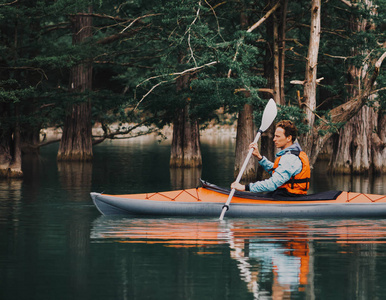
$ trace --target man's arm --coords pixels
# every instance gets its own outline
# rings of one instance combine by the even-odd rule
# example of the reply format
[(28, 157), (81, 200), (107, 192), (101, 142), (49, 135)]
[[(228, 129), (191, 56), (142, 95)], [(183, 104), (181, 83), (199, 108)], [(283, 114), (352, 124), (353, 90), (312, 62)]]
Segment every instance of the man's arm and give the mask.
[[(258, 181), (254, 183), (250, 183), (246, 189), (252, 192), (265, 192), (274, 191), (285, 183), (293, 176), (299, 173), (302, 169), (302, 164), (300, 159), (298, 156), (291, 154), (284, 154), (281, 158), (278, 166), (272, 176), (268, 179), (262, 181)], [(268, 164), (266, 166), (262, 165), (265, 169)], [(272, 169), (273, 163), (271, 167)]]

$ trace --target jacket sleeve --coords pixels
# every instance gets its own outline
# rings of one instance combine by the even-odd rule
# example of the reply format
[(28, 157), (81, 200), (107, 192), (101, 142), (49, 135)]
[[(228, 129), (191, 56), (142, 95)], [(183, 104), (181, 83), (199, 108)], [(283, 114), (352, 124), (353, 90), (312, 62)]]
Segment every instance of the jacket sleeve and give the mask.
[(272, 174), (271, 168), (272, 170), (274, 163), (269, 160), (264, 156), (263, 157), (259, 162), (259, 163), (264, 169), (266, 171), (270, 174)]
[[(292, 176), (297, 174), (301, 172), (302, 168), (302, 164), (300, 159), (298, 156), (291, 154), (284, 154), (280, 160), (279, 165), (276, 169), (272, 176), (268, 179), (249, 184), (249, 188), (251, 192), (264, 192), (273, 191), (288, 181)], [(262, 159), (259, 163), (264, 163)], [(262, 165), (264, 168), (266, 166)]]

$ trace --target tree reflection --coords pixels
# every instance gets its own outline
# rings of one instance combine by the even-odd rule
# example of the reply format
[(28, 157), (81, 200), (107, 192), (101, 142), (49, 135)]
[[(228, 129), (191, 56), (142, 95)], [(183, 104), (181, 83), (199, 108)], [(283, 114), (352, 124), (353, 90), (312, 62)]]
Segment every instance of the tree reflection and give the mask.
[(174, 190), (185, 189), (194, 188), (200, 185), (201, 172), (201, 168), (170, 168), (170, 172), (171, 188)]
[(88, 196), (88, 191), (92, 190), (91, 189), (92, 179), (92, 162), (87, 162), (69, 161), (71, 162), (63, 161), (58, 161), (58, 169), (59, 179), (63, 189), (71, 194), (73, 200), (77, 199), (81, 201), (83, 200), (85, 196)]
[[(207, 255), (222, 256), (225, 261), (225, 255), (236, 263), (240, 279), (245, 283), (249, 292), (253, 294), (255, 299), (260, 299), (266, 297), (273, 299), (289, 299), (294, 294), (304, 294), (307, 299), (324, 298), (315, 296), (315, 280), (320, 280), (321, 276), (336, 276), (332, 271), (347, 272), (351, 294), (360, 287), (366, 289), (366, 293), (373, 292), (374, 284), (364, 284), (368, 278), (375, 278), (376, 254), (377, 245), (386, 242), (386, 221), (362, 220), (270, 220), (266, 219), (254, 220), (229, 219), (223, 223), (216, 220), (176, 219), (121, 219), (100, 217), (94, 222), (91, 232), (91, 239), (100, 243), (139, 244), (154, 245), (158, 244), (168, 248), (181, 249), (189, 249), (200, 255)], [(346, 269), (339, 265), (329, 266), (330, 270), (325, 271), (323, 263), (329, 264), (324, 252), (325, 247), (335, 249), (333, 253), (352, 251), (349, 265)], [(227, 245), (230, 250), (229, 254), (218, 249)], [(361, 257), (366, 249), (366, 263)], [(318, 282), (319, 286), (326, 282)], [(366, 278), (362, 277), (365, 273)]]

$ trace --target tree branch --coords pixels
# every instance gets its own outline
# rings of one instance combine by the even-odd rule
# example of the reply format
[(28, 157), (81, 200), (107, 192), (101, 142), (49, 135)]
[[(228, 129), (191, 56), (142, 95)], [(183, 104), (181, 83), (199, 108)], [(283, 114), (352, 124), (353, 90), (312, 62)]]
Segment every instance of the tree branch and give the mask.
[(18, 70), (22, 70), (35, 71), (42, 75), (45, 79), (49, 79), (48, 78), (44, 70), (44, 69), (32, 67), (24, 66), (20, 66), (22, 67), (2, 67), (2, 69)]
[[(360, 94), (356, 97), (342, 104), (335, 108), (330, 111), (331, 123), (344, 123), (348, 121), (359, 112), (360, 109), (364, 106), (367, 101), (369, 96), (373, 93), (372, 89), (377, 78), (379, 74), (380, 68), (383, 62), (386, 57), (386, 52), (384, 52), (382, 56), (377, 60), (374, 66), (374, 70), (372, 76), (365, 81), (364, 85), (364, 89), (361, 90)], [(327, 130), (328, 128), (322, 125), (318, 130)]]
[(60, 139), (55, 139), (45, 142), (43, 142), (37, 145), (32, 147), (32, 148), (37, 149), (41, 147), (46, 146), (50, 144), (57, 143), (55, 142), (60, 142), (61, 139), (59, 138)]
[(191, 29), (194, 23), (195, 23), (199, 16), (200, 10), (201, 1), (199, 1), (195, 19), (192, 22), (187, 30), (183, 36), (187, 33), (188, 33), (188, 44), (191, 55), (192, 58), (196, 67), (197, 67), (197, 63), (194, 57), (193, 49), (192, 49), (190, 41), (191, 35)]
[(122, 33), (132, 26), (134, 23), (141, 19), (154, 16), (161, 15), (160, 13), (156, 14), (150, 14), (142, 16), (139, 17), (135, 19), (127, 26), (119, 33)]
[(11, 5), (14, 4), (18, 2), (18, 0), (15, 0), (15, 1), (8, 3), (0, 4), (0, 7), (5, 6)]
[[(120, 137), (116, 137), (119, 135), (126, 135), (133, 131), (134, 130), (146, 124), (150, 124), (155, 118), (156, 117), (152, 117), (144, 120), (134, 126), (129, 128), (129, 129), (122, 131), (121, 132), (118, 128), (115, 132), (112, 132), (108, 133), (109, 129), (108, 127), (102, 124), (102, 127), (105, 133), (103, 136), (98, 139), (93, 140), (93, 145), (95, 145), (103, 142), (104, 140), (109, 139), (126, 139), (145, 135), (159, 131), (158, 130), (158, 128), (150, 128), (145, 132), (140, 132), (132, 136)], [(100, 136), (92, 136), (96, 138)]]
[(386, 57), (386, 52), (383, 53), (383, 54), (378, 60), (375, 65), (376, 69), (377, 67), (377, 72), (379, 72), (379, 70), (383, 62), (383, 61)]
[(219, 4), (214, 7), (211, 6), (207, 1), (208, 0), (205, 0), (205, 2), (210, 8), (211, 9), (216, 20), (217, 26), (217, 30), (218, 34), (221, 38), (224, 42), (225, 41), (221, 34), (220, 24), (219, 23), (217, 15), (214, 8), (222, 4)]
[(353, 7), (354, 5), (354, 7), (358, 5), (357, 3), (351, 3), (350, 1), (346, 0), (341, 0), (341, 2), (350, 7)]
[(377, 89), (372, 91), (371, 94), (375, 94), (381, 92), (381, 91), (385, 91), (386, 89), (386, 87), (381, 87), (383, 88)]
[(258, 27), (276, 10), (280, 5), (280, 0), (262, 17), (262, 18), (248, 29), (247, 32), (251, 32)]
[(122, 37), (128, 37), (132, 36), (137, 33), (144, 28), (151, 26), (149, 25), (145, 26), (147, 27), (138, 28), (135, 30), (127, 33), (122, 31), (118, 33), (105, 37), (97, 41), (97, 44), (103, 45), (114, 42)]
[[(267, 88), (258, 88), (258, 92), (268, 93), (272, 95), (273, 97), (274, 93), (273, 89)], [(249, 90), (245, 88), (238, 88), (240, 89), (235, 89), (235, 93), (242, 92), (249, 92)]]
[[(280, 6), (280, 0), (261, 18), (261, 19), (249, 28), (246, 32), (250, 33), (251, 32), (261, 25), (267, 18)], [(232, 61), (234, 62), (236, 59), (239, 51), (239, 47), (241, 46), (243, 42), (243, 38), (239, 40), (236, 47), (236, 52), (234, 56)], [(230, 78), (232, 70), (230, 69), (229, 69), (227, 77)]]
[[(296, 85), (294, 84), (303, 85), (307, 82), (306, 80), (300, 81), (302, 80), (291, 80), (290, 83)], [(318, 84), (325, 78), (323, 77), (316, 79), (316, 83)]]
[(214, 65), (218, 63), (218, 61), (215, 61), (208, 63), (201, 66), (188, 69), (181, 72), (179, 72), (163, 75), (159, 75), (148, 78), (137, 85), (136, 88), (137, 88), (143, 84), (153, 79), (169, 76), (178, 76), (169, 80), (162, 81), (153, 86), (141, 99), (137, 104), (134, 110), (136, 110), (140, 104), (154, 89), (163, 84), (167, 82), (173, 81), (185, 74), (191, 72), (193, 72), (208, 66)]
[[(141, 99), (137, 104), (134, 109), (135, 110), (136, 110), (143, 100), (156, 88), (164, 83), (168, 82), (167, 79), (166, 81), (162, 81), (153, 86), (145, 95), (143, 95)], [(172, 79), (174, 80), (178, 78), (177, 76), (176, 78)]]

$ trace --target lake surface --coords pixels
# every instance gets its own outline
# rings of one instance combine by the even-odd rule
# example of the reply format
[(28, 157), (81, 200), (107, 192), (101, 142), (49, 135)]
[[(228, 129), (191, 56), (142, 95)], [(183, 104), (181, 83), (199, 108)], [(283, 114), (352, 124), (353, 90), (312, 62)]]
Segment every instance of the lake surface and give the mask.
[[(233, 180), (234, 138), (202, 138), (203, 168), (192, 170), (169, 170), (170, 141), (159, 143), (149, 136), (123, 141), (106, 142), (94, 147), (94, 163), (56, 163), (57, 144), (42, 149), (40, 158), (25, 161), (23, 167), (25, 174), (24, 180), (0, 181), (0, 299), (198, 299), (384, 299), (386, 292), (384, 277), (386, 266), (386, 219), (237, 219), (225, 218), (224, 223), (215, 218), (188, 218), (106, 217), (100, 215), (89, 197), (91, 191), (117, 194), (158, 191), (196, 187), (200, 178), (221, 186), (228, 186)], [(369, 193), (386, 194), (386, 176), (360, 177), (326, 175), (326, 163), (320, 163), (314, 171), (311, 191), (316, 192), (328, 189), (338, 189)]]

